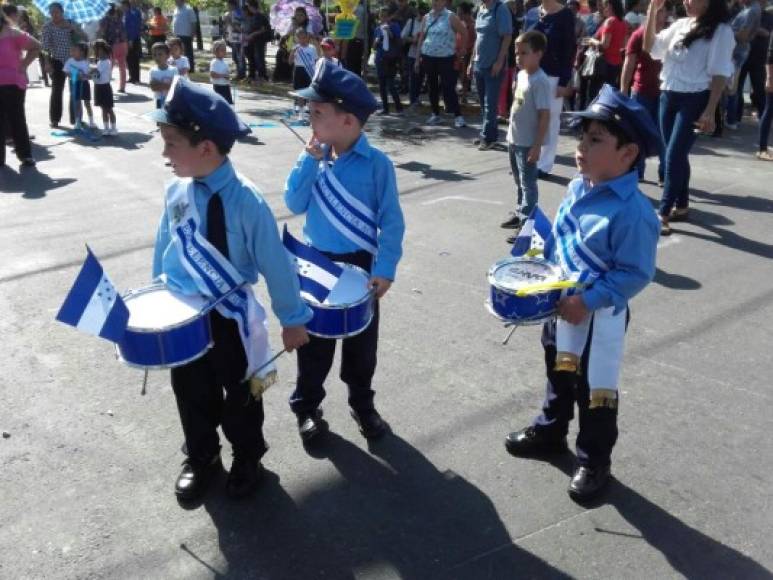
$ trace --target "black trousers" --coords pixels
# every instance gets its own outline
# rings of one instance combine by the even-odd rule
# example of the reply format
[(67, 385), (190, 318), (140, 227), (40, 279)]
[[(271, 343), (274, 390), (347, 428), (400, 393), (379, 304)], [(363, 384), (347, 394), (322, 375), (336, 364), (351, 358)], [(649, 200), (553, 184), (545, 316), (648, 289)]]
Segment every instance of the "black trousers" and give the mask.
[(180, 39), (183, 45), (184, 53), (188, 59), (190, 64), (190, 72), (195, 72), (194, 54), (193, 45), (193, 37), (189, 36), (179, 36)]
[(349, 41), (344, 66), (350, 71), (360, 76), (362, 75), (362, 64), (364, 49), (364, 43), (362, 39), (355, 38)]
[(151, 59), (153, 57), (152, 50), (153, 45), (157, 43), (166, 43), (166, 35), (159, 35), (157, 36), (152, 36), (148, 37), (148, 53)]
[(142, 51), (141, 43), (141, 39), (128, 41), (127, 64), (129, 78), (129, 82), (136, 83), (140, 83), (140, 63)]
[(14, 85), (0, 85), (0, 166), (5, 165), (6, 155), (6, 128), (13, 139), (17, 157), (21, 160), (31, 157), (31, 147), (25, 113), (25, 91)]
[(454, 68), (455, 56), (443, 57), (435, 57), (423, 55), (420, 58), (426, 72), (429, 91), (429, 96), (432, 112), (436, 115), (440, 114), (439, 100), (441, 88), (445, 107), (447, 112), (455, 116), (460, 116), (460, 109), (456, 89), (458, 75)]
[(210, 318), (214, 346), (202, 357), (188, 364), (172, 369), (171, 378), (189, 457), (194, 461), (206, 462), (220, 450), (217, 427), (221, 426), (226, 437), (231, 444), (235, 456), (261, 458), (267, 449), (262, 432), (264, 413), (262, 400), (257, 400), (250, 394), (249, 383), (242, 380), (246, 371), (247, 361), (235, 321), (224, 318), (215, 311), (211, 311)]
[[(52, 125), (58, 125), (62, 119), (63, 109), (63, 93), (67, 78), (63, 70), (63, 62), (56, 60), (51, 60), (52, 67), (51, 80), (51, 90), (49, 106), (49, 117)], [(74, 113), (71, 107), (68, 107), (70, 124), (75, 124)]]
[[(588, 363), (591, 350), (593, 347), (590, 337), (582, 355), (580, 371), (576, 373), (555, 371), (556, 356), (555, 335), (556, 326), (555, 321), (549, 321), (543, 327), (542, 338), (547, 376), (546, 393), (541, 415), (536, 418), (533, 424), (534, 428), (550, 437), (561, 438), (567, 436), (569, 423), (574, 417), (574, 406), (576, 402), (579, 413), (579, 430), (576, 440), (576, 449), (578, 464), (594, 468), (611, 465), (611, 453), (618, 437), (617, 418), (618, 410), (605, 407), (590, 409), (590, 387), (588, 383)], [(593, 325), (592, 321), (588, 336), (592, 337)], [(628, 310), (626, 324), (631, 316)]]
[(213, 84), (212, 87), (214, 91), (225, 99), (229, 104), (233, 105), (232, 94), (230, 85), (219, 85)]
[[(372, 388), (372, 379), (376, 369), (379, 319), (379, 306), (376, 302), (372, 321), (366, 330), (355, 336), (342, 340), (342, 354), (340, 378), (349, 388), (348, 405), (356, 411), (361, 412), (372, 410), (375, 393)], [(326, 395), (324, 383), (332, 366), (337, 340), (310, 336), (310, 342), (297, 350), (298, 377), (295, 389), (290, 398), (290, 407), (295, 414), (313, 411), (319, 407)], [(325, 254), (333, 260), (356, 265), (370, 273), (372, 264), (372, 256), (364, 250), (349, 254)]]
[(256, 41), (254, 45), (254, 59), (257, 76), (258, 78), (265, 80), (269, 79), (267, 71), (266, 60), (266, 49), (267, 43), (264, 41)]

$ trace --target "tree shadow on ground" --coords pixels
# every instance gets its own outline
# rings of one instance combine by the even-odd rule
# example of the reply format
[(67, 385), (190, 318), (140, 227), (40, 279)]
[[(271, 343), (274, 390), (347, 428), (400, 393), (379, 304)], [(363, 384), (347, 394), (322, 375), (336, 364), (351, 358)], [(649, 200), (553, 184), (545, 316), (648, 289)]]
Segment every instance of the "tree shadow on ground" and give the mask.
[(456, 182), (474, 180), (473, 176), (466, 173), (461, 173), (455, 170), (441, 169), (435, 169), (429, 164), (416, 161), (410, 161), (394, 165), (395, 167), (407, 171), (421, 173), (423, 178), (451, 182)]
[(153, 138), (153, 134), (149, 133), (133, 132), (121, 132), (115, 136), (102, 136), (98, 139), (77, 139), (78, 144), (92, 148), (118, 148), (128, 150), (136, 150), (141, 148), (140, 146)]
[[(722, 192), (718, 193), (713, 193), (698, 189), (699, 190), (692, 189), (689, 196), (702, 200), (705, 203), (718, 206), (729, 207), (749, 211), (765, 213), (773, 213), (773, 199), (750, 195), (740, 195)], [(690, 210), (691, 214), (693, 209), (691, 206)]]
[[(675, 571), (687, 578), (718, 578), (771, 579), (771, 572), (748, 556), (693, 528), (651, 501), (618, 479), (613, 478), (605, 494), (595, 501), (584, 504), (588, 508), (596, 508), (608, 505), (614, 507), (627, 522), (639, 531), (638, 535), (595, 527), (595, 532), (621, 535), (645, 541), (664, 556)], [(575, 468), (577, 458), (570, 452), (550, 458), (547, 462), (570, 478)]]
[(220, 497), (213, 497), (204, 504), (218, 530), (221, 551), (228, 563), (228, 570), (218, 573), (217, 578), (261, 577), (270, 579), (325, 578), (346, 579), (364, 575), (397, 577), (410, 580), (533, 577), (561, 578), (566, 576), (542, 560), (514, 544), (490, 500), (478, 488), (451, 471), (440, 471), (417, 450), (398, 436), (392, 434), (370, 445), (370, 454), (332, 432), (313, 453), (332, 462), (342, 477), (326, 483), (320, 483), (295, 501), (282, 489), (276, 476), (272, 475), (252, 502), (238, 506)]
[(76, 181), (76, 178), (52, 178), (41, 172), (35, 167), (21, 167), (18, 172), (7, 166), (0, 168), (0, 192), (7, 193), (22, 193), (22, 198), (34, 200), (44, 198), (49, 191), (66, 186)]

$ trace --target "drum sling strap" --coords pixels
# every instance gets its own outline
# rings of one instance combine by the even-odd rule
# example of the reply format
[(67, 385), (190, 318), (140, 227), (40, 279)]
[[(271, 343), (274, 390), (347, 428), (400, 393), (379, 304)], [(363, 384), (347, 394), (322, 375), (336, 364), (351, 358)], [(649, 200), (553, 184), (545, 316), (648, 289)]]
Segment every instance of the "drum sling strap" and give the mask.
[[(616, 312), (614, 306), (595, 310), (579, 324), (575, 325), (559, 318), (556, 322), (556, 371), (578, 372), (581, 357), (586, 345), (590, 344), (587, 377), (591, 392), (591, 406), (616, 406), (618, 382), (622, 359), (628, 307)], [(589, 288), (594, 281), (605, 274), (609, 267), (583, 242), (579, 221), (570, 211), (578, 196), (574, 195), (559, 208), (549, 243), (565, 277)], [(568, 289), (566, 295), (575, 294), (575, 289)]]
[(170, 218), (170, 232), (180, 256), (181, 263), (192, 278), (201, 294), (212, 300), (220, 300), (215, 309), (224, 317), (236, 321), (247, 359), (246, 372), (242, 380), (250, 380), (253, 393), (257, 396), (276, 380), (276, 367), (272, 364), (266, 364), (271, 358), (265, 310), (255, 297), (250, 286), (228, 259), (228, 252), (224, 210), (221, 195), (214, 193), (207, 207), (207, 239), (201, 233), (200, 220), (194, 197), (194, 182), (185, 180), (177, 183), (170, 188), (167, 195), (167, 213)]

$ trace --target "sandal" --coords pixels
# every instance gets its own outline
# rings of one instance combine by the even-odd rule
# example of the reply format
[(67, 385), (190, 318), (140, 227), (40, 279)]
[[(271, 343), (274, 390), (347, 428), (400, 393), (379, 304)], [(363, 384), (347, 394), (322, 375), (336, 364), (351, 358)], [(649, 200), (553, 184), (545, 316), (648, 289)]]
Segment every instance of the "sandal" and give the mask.
[(687, 207), (683, 208), (674, 208), (671, 212), (669, 218), (669, 222), (684, 222), (688, 221), (688, 215), (689, 211)]
[(660, 234), (662, 236), (668, 236), (672, 234), (672, 231), (668, 220), (669, 219), (665, 217), (660, 215), (658, 217), (661, 223), (661, 227)]

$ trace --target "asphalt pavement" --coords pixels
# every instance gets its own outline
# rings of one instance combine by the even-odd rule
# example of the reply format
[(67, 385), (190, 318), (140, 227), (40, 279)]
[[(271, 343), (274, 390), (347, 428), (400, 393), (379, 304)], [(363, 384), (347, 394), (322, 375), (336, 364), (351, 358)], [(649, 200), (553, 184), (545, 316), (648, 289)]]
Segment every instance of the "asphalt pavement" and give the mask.
[[(254, 498), (236, 503), (225, 498), (223, 476), (200, 504), (181, 508), (172, 490), (181, 463), (181, 432), (167, 372), (152, 372), (145, 397), (140, 394), (142, 374), (117, 362), (111, 345), (53, 321), (83, 259), (87, 242), (121, 290), (147, 285), (164, 181), (171, 178), (154, 125), (144, 115), (154, 106), (148, 88), (129, 85), (129, 94), (116, 99), (119, 136), (97, 140), (54, 134), (47, 124), (47, 89), (31, 88), (26, 99), (37, 169), (0, 169), (0, 369), (0, 578), (297, 579), (733, 578), (773, 578), (773, 458), (770, 365), (773, 311), (773, 166), (753, 159), (755, 128), (750, 121), (721, 141), (702, 137), (693, 151), (691, 220), (660, 241), (656, 280), (634, 301), (621, 382), (620, 436), (613, 458), (614, 482), (605, 498), (586, 509), (565, 494), (574, 457), (547, 462), (512, 458), (504, 451), (504, 435), (529, 423), (541, 403), (545, 376), (537, 327), (521, 327), (505, 347), (506, 329), (484, 310), (487, 268), (510, 251), (500, 226), (515, 202), (505, 149), (480, 152), (470, 144), (476, 128), (427, 127), (419, 115), (379, 119), (369, 124), (368, 137), (394, 159), (407, 227), (404, 255), (395, 285), (383, 301), (376, 404), (394, 433), (368, 446), (347, 413), (345, 387), (332, 371), (324, 411), (333, 432), (311, 455), (302, 448), (287, 401), (295, 375), (294, 356), (279, 359), (280, 381), (265, 396), (268, 477)], [(280, 222), (299, 234), (303, 218), (290, 216), (282, 201), (283, 182), (303, 146), (280, 122), (290, 100), (239, 92), (237, 108), (256, 133), (232, 151), (235, 166), (258, 185)], [(540, 181), (540, 205), (552, 216), (574, 171), (572, 138), (563, 136), (552, 181)], [(658, 185), (646, 181), (641, 188), (654, 202), (659, 196)], [(271, 318), (273, 342), (279, 345), (277, 320)]]

